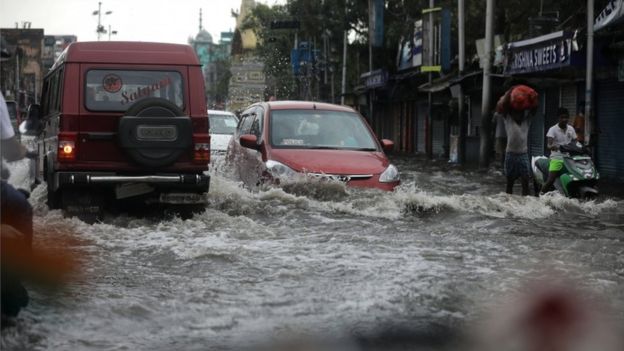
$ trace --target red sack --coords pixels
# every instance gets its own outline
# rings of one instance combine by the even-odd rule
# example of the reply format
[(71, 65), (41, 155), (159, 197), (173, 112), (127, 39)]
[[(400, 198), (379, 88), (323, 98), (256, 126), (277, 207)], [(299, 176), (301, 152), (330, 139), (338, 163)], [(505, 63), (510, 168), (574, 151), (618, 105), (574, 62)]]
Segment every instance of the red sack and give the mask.
[(536, 91), (531, 88), (527, 86), (523, 85), (520, 85), (512, 87), (510, 95), (510, 106), (512, 109), (520, 111), (533, 109), (538, 106), (538, 95)]

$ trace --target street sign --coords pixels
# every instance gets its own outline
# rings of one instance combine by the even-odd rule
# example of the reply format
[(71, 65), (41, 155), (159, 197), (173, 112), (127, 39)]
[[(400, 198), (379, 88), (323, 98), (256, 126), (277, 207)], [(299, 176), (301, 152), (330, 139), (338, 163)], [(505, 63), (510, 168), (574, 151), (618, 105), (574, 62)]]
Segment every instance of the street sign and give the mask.
[(368, 88), (374, 88), (381, 87), (385, 86), (388, 80), (389, 74), (386, 70), (380, 69), (362, 74), (360, 78), (364, 80), (364, 85)]

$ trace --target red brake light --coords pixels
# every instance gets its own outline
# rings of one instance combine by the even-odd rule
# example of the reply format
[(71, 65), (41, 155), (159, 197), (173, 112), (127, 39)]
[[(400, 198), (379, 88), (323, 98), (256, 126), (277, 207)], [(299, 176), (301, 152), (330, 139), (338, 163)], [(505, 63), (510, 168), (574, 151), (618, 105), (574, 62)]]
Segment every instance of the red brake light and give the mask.
[(76, 147), (77, 133), (60, 133), (58, 138), (58, 145), (57, 156), (59, 161), (74, 161), (76, 158), (76, 151), (77, 153)]
[(206, 163), (210, 161), (210, 134), (194, 134), (193, 139), (194, 144), (193, 149), (193, 161), (197, 163)]

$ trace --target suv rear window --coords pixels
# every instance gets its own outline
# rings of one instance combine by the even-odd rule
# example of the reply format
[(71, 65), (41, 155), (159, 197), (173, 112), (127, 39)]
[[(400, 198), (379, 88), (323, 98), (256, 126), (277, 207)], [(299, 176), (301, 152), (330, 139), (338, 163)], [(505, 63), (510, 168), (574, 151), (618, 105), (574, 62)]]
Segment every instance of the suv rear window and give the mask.
[(184, 101), (183, 83), (181, 73), (174, 71), (108, 70), (89, 70), (86, 75), (85, 103), (87, 109), (94, 111), (125, 111), (136, 102), (148, 97), (165, 98), (183, 109)]

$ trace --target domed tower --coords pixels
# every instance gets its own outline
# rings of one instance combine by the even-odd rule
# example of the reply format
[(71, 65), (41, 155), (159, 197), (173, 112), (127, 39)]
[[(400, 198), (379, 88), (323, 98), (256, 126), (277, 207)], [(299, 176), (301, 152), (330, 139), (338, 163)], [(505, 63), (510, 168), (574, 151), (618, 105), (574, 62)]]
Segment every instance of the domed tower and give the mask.
[(204, 68), (212, 61), (212, 51), (213, 39), (210, 33), (209, 33), (203, 28), (202, 21), (202, 9), (200, 9), (199, 14), (199, 29), (198, 33), (195, 38), (190, 40), (190, 43), (193, 47), (195, 51), (198, 56), (200, 62)]

